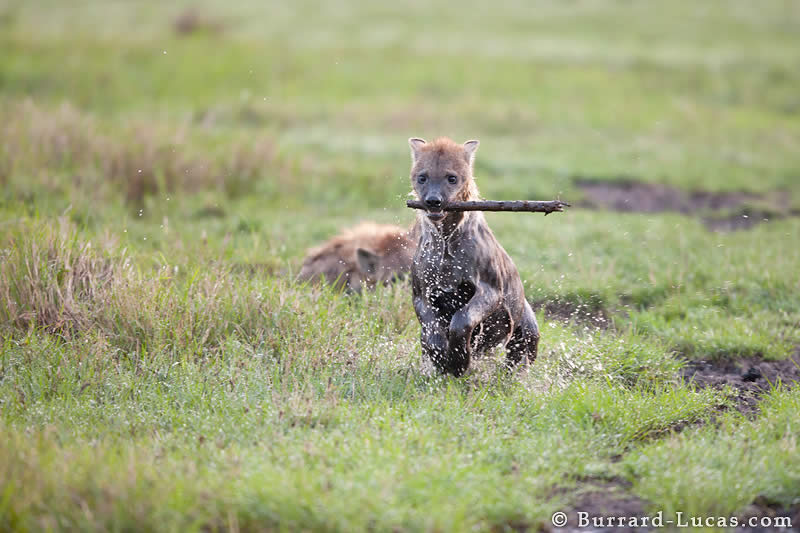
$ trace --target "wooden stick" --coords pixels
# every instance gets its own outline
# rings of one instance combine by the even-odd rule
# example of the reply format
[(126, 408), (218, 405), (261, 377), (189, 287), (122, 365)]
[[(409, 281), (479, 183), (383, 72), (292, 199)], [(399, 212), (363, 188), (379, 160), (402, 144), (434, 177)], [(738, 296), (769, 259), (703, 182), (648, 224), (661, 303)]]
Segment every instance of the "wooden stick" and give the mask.
[[(480, 201), (454, 202), (443, 206), (443, 211), (495, 211), (518, 212), (542, 212), (546, 215), (555, 212), (563, 212), (563, 207), (570, 207), (570, 204), (559, 200), (551, 201)], [(417, 209), (428, 210), (422, 201), (416, 200), (407, 200), (407, 207)]]

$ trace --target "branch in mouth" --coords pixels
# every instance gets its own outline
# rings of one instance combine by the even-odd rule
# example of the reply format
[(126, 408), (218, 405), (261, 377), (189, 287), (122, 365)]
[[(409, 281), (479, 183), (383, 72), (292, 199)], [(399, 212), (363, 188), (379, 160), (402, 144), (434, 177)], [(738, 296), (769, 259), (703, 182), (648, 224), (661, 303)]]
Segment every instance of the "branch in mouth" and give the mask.
[[(515, 212), (542, 212), (546, 215), (555, 212), (563, 212), (565, 207), (570, 207), (569, 203), (558, 200), (550, 201), (477, 201), (453, 202), (443, 205), (441, 211), (492, 211)], [(417, 209), (428, 210), (423, 202), (418, 200), (407, 200), (407, 207)], [(429, 218), (435, 218), (431, 215), (438, 215), (445, 216), (440, 211), (434, 212), (428, 212)]]

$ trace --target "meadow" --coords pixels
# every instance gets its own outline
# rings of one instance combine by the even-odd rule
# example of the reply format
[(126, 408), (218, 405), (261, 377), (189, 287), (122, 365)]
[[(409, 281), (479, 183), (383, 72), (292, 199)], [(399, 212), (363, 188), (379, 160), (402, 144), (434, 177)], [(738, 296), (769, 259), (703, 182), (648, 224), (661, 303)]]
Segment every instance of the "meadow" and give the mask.
[[(553, 513), (605, 515), (725, 517), (800, 526), (800, 302), (800, 4), (788, 1), (633, 2), (618, 0), (465, 2), (210, 2), (0, 0), (0, 531), (549, 531)], [(356, 296), (294, 282), (305, 250), (361, 219), (411, 225), (408, 137), (481, 139), (476, 162), (477, 183), (486, 199), (564, 199), (574, 206), (564, 214), (486, 214), (495, 233), (517, 264), (542, 329), (539, 358), (529, 368), (507, 373), (500, 351), (478, 360), (465, 378), (439, 377), (421, 357), (418, 326), (404, 282)]]

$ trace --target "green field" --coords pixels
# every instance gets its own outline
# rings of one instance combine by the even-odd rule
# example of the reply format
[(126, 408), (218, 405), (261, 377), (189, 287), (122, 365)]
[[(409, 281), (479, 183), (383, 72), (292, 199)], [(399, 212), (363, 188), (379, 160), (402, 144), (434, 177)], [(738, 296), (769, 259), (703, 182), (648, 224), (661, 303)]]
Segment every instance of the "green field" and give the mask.
[[(800, 4), (790, 0), (641, 2), (617, 0), (474, 2), (211, 2), (0, 0), (0, 531), (493, 531), (548, 530), (554, 511), (606, 515), (789, 518), (800, 528), (800, 387), (792, 387), (800, 367)], [(521, 272), (542, 329), (539, 359), (529, 368), (508, 374), (500, 351), (477, 361), (463, 379), (436, 376), (420, 355), (419, 328), (405, 283), (353, 296), (293, 282), (306, 249), (363, 219), (410, 225), (408, 137), (481, 139), (475, 171), (483, 196), (492, 199), (566, 199), (574, 206), (564, 215), (490, 214), (486, 218)], [(608, 197), (637, 189), (642, 200), (615, 207)]]

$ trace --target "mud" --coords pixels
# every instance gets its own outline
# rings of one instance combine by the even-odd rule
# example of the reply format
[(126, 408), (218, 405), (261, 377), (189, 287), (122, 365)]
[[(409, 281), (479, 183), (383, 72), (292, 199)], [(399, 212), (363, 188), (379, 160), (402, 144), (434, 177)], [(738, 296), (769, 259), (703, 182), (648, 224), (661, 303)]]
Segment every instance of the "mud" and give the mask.
[(758, 411), (757, 405), (761, 396), (780, 382), (785, 386), (794, 386), (800, 379), (800, 352), (796, 351), (792, 357), (779, 361), (769, 361), (756, 357), (733, 359), (718, 359), (707, 361), (689, 361), (682, 370), (682, 377), (699, 388), (709, 387), (722, 388), (727, 385), (736, 390), (735, 409), (747, 415), (755, 415)]
[[(648, 502), (630, 493), (631, 482), (620, 478), (613, 478), (609, 480), (586, 480), (586, 485), (579, 489), (578, 497), (573, 506), (566, 511), (568, 519), (566, 527), (555, 527), (550, 524), (544, 525), (541, 530), (550, 532), (573, 533), (609, 533), (617, 531), (641, 532), (658, 530), (651, 527), (621, 527), (613, 522), (614, 517), (636, 518), (634, 525), (642, 526), (645, 522), (641, 519), (648, 516), (652, 519), (652, 514), (647, 512)], [(762, 496), (736, 514), (741, 525), (733, 531), (740, 532), (762, 532), (775, 531), (775, 519), (781, 517), (789, 518), (792, 527), (788, 531), (795, 531), (800, 521), (800, 503), (787, 507)], [(587, 527), (579, 528), (579, 512), (587, 513), (589, 517), (603, 517), (603, 522), (590, 522)], [(526, 524), (507, 524), (515, 531), (529, 531), (530, 526)], [(754, 525), (750, 525), (749, 520), (754, 517), (758, 520)], [(762, 517), (771, 521), (761, 522)], [(769, 523), (773, 527), (765, 527)]]
[(186, 36), (198, 33), (203, 33), (214, 34), (222, 32), (227, 26), (226, 22), (221, 19), (206, 14), (193, 7), (189, 7), (177, 15), (172, 21), (172, 28), (177, 35)]
[(575, 182), (586, 196), (585, 206), (608, 209), (624, 212), (642, 212), (651, 213), (669, 211), (674, 211), (688, 214), (700, 210), (734, 209), (761, 198), (757, 195), (741, 192), (712, 193), (707, 191), (688, 192), (664, 185), (639, 182), (627, 177), (618, 181), (597, 181), (578, 177)]
[[(787, 531), (797, 531), (800, 526), (800, 504), (795, 504), (788, 508), (767, 499), (763, 497), (759, 497), (750, 505), (746, 507), (740, 515), (740, 523), (745, 522), (749, 527), (736, 527), (735, 532), (754, 532), (761, 533), (772, 532), (780, 530)], [(777, 517), (784, 517), (790, 520), (792, 527), (779, 529), (774, 524)], [(758, 518), (757, 526), (749, 526), (749, 520), (752, 518)], [(766, 522), (760, 519), (768, 519)], [(771, 527), (766, 527), (768, 523)]]
[[(745, 192), (734, 192), (686, 191), (665, 185), (640, 182), (631, 177), (622, 176), (612, 181), (608, 181), (578, 176), (574, 181), (586, 197), (578, 205), (594, 209), (603, 209), (625, 212), (656, 213), (663, 212), (676, 212), (700, 217), (707, 228), (714, 231), (730, 231), (748, 229), (760, 223), (788, 216), (800, 215), (796, 210), (789, 212), (788, 197), (784, 195), (773, 194), (768, 196)], [(769, 203), (776, 206), (775, 213), (753, 207), (754, 203)]]
[(645, 509), (647, 502), (629, 493), (631, 483), (620, 478), (614, 478), (609, 480), (599, 480), (587, 481), (587, 485), (579, 489), (577, 500), (574, 504), (566, 513), (568, 518), (567, 525), (561, 528), (551, 527), (544, 529), (547, 531), (567, 533), (578, 532), (588, 532), (601, 533), (618, 531), (639, 532), (650, 531), (650, 528), (632, 527), (620, 527), (605, 520), (601, 523), (590, 523), (588, 527), (578, 528), (579, 520), (578, 512), (587, 513), (590, 520), (594, 517), (608, 519), (612, 517), (641, 517), (648, 516)]

